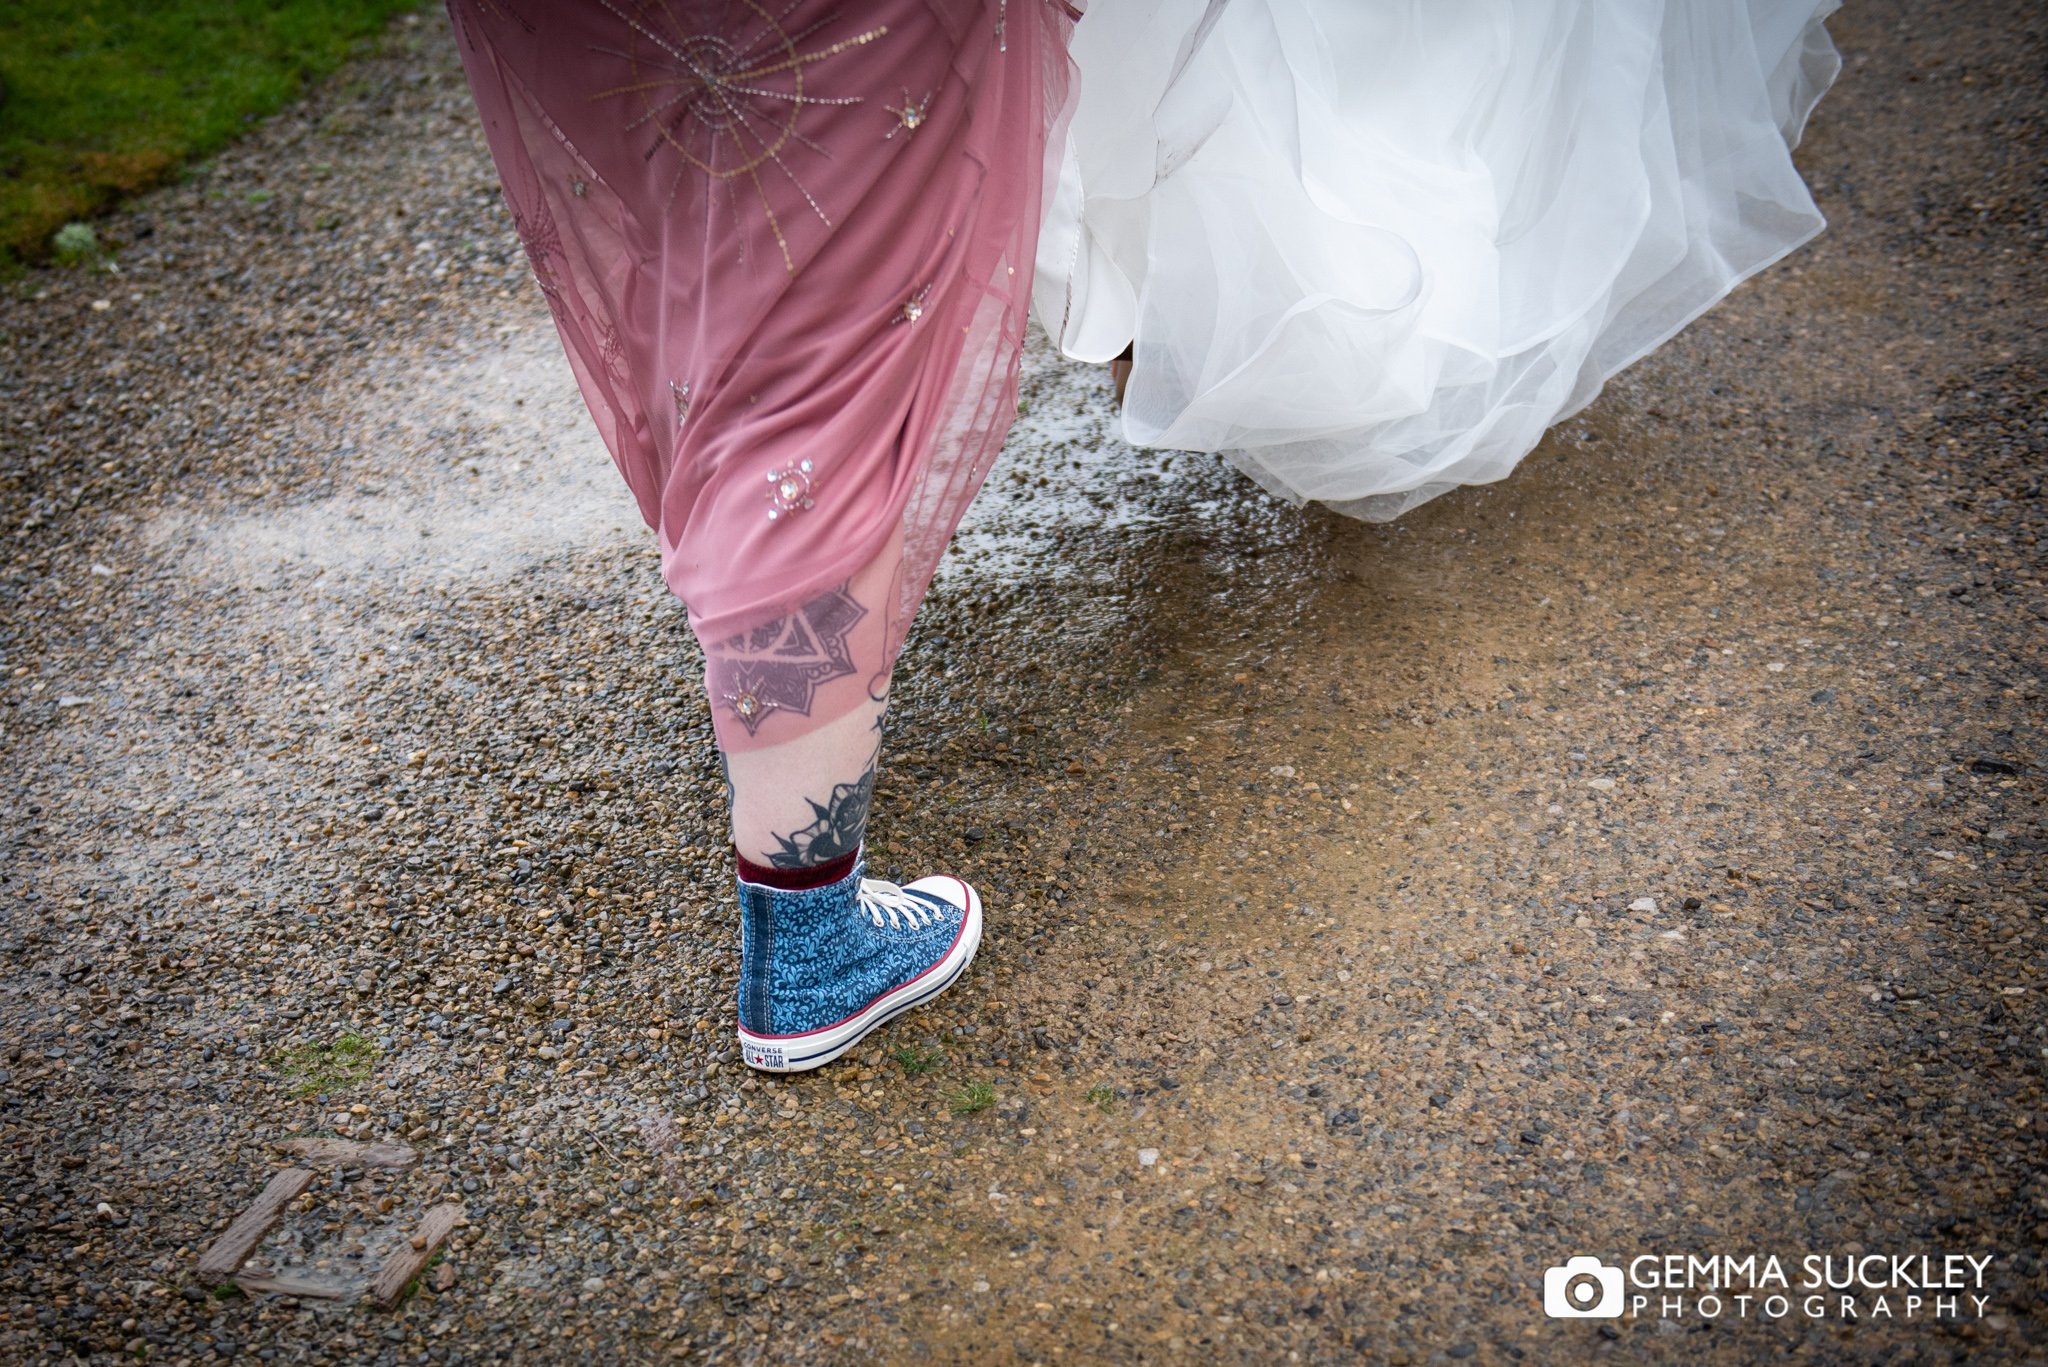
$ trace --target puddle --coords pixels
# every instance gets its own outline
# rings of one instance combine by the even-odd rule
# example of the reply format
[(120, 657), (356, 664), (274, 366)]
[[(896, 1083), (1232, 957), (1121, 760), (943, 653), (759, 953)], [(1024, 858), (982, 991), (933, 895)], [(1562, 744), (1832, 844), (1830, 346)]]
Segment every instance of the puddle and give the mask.
[(1020, 414), (980, 495), (964, 517), (942, 571), (944, 583), (963, 588), (1034, 581), (1060, 582), (1103, 574), (1103, 554), (1067, 555), (1075, 532), (1100, 533), (1106, 542), (1171, 520), (1147, 494), (1180, 478), (1171, 454), (1141, 450), (1122, 441), (1107, 395), (1107, 368), (1069, 363), (1035, 327), (1029, 337), (1020, 377)]

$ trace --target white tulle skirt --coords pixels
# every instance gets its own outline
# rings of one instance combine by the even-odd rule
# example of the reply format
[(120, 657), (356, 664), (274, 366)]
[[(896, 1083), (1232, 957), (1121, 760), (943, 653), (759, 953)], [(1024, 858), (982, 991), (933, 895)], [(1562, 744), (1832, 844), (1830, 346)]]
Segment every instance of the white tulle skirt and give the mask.
[(1789, 156), (1810, 110), (1840, 67), (1821, 22), (1833, 0), (1091, 0), (1071, 49), (1081, 78), (1062, 173), (1040, 240), (1034, 306), (1048, 332), (1072, 358), (1103, 362), (1133, 343), (1136, 361), (1122, 416), (1127, 438), (1142, 446), (1220, 452), (1274, 494), (1386, 519), (1450, 488), (1504, 477), (1554, 423), (1591, 401), (1607, 378), (1657, 346), (1745, 279), (1817, 233), (1824, 224)]

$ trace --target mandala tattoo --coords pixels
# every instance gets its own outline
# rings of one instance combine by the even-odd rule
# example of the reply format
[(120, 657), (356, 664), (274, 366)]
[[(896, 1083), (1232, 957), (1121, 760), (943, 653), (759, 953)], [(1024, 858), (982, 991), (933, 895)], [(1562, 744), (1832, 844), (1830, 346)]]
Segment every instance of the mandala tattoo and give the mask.
[(873, 763), (856, 783), (835, 785), (827, 803), (808, 798), (815, 818), (811, 824), (787, 835), (775, 834), (779, 849), (768, 854), (769, 864), (774, 868), (795, 869), (814, 867), (855, 852), (860, 846), (869, 812), (877, 768)]
[(848, 642), (853, 627), (868, 614), (843, 585), (809, 601), (796, 612), (753, 631), (734, 636), (706, 654), (713, 695), (754, 735), (767, 716), (779, 710), (808, 716), (818, 686), (856, 672)]

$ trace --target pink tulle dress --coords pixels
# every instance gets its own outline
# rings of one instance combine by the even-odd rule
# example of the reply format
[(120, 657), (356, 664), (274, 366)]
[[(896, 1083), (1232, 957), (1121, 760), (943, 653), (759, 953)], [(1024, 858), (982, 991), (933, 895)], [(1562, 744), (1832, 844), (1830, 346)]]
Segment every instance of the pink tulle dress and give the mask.
[(1011, 423), (1052, 128), (1065, 106), (1067, 9), (1034, 0), (450, 0), (458, 42), (514, 220), (592, 415), (661, 548), (663, 572), (703, 645), (718, 741), (728, 751), (781, 743), (849, 712), (880, 688), (936, 566)]

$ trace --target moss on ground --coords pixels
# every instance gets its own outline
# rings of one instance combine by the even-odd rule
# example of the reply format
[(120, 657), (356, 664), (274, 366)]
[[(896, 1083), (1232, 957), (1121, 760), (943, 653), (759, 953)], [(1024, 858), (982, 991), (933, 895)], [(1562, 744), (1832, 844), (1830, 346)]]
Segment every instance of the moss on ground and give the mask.
[(307, 1043), (285, 1051), (278, 1062), (287, 1077), (294, 1079), (292, 1095), (303, 1096), (336, 1092), (368, 1080), (379, 1056), (378, 1048), (370, 1039), (354, 1031), (346, 1031), (332, 1041)]

